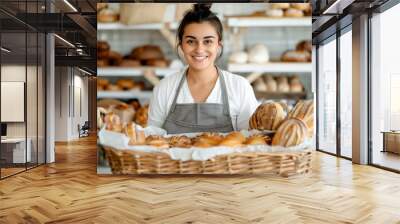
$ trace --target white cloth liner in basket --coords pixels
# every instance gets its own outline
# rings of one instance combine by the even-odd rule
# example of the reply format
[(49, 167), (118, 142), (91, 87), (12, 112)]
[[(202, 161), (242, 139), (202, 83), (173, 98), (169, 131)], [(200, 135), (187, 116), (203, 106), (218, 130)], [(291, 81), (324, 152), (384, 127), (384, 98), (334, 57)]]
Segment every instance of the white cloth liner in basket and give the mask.
[[(295, 146), (289, 147), (262, 145), (250, 145), (243, 147), (229, 147), (221, 146), (206, 148), (190, 147), (192, 148), (180, 148), (176, 147), (167, 149), (159, 149), (152, 146), (144, 145), (135, 145), (137, 146), (128, 145), (129, 139), (125, 134), (109, 131), (102, 128), (98, 134), (100, 144), (106, 146), (122, 150), (134, 150), (142, 152), (162, 152), (167, 154), (174, 160), (188, 161), (189, 160), (205, 161), (219, 155), (234, 153), (257, 152), (291, 152), (302, 151), (311, 148), (312, 144), (312, 139), (306, 139), (302, 144)], [(159, 135), (165, 137), (169, 137), (173, 135), (167, 135), (165, 130), (160, 128), (151, 126), (143, 128), (138, 125), (138, 130), (144, 130), (146, 136), (153, 135)], [(262, 132), (255, 130), (248, 131), (243, 130), (241, 132), (245, 137)], [(199, 135), (199, 133), (189, 133), (185, 134), (180, 134), (192, 137)]]

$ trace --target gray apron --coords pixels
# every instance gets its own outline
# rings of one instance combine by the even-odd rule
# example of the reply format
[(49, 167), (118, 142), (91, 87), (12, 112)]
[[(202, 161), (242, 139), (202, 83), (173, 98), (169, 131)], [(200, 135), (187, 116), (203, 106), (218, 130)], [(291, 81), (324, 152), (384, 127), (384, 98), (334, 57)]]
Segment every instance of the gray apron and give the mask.
[(169, 134), (191, 133), (198, 132), (230, 132), (234, 130), (233, 127), (229, 109), (228, 96), (224, 77), (218, 68), (217, 69), (220, 79), (222, 99), (222, 104), (214, 103), (195, 103), (177, 104), (176, 102), (182, 86), (186, 78), (187, 69), (179, 84), (172, 104), (170, 110), (162, 127)]

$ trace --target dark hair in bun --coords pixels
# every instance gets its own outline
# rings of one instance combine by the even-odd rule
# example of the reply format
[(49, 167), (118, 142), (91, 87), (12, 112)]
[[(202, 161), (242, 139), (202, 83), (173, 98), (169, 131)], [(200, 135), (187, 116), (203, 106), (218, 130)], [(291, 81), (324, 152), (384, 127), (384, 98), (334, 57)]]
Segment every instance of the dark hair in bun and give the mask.
[[(218, 40), (221, 41), (223, 37), (223, 27), (221, 22), (214, 12), (213, 13), (210, 9), (212, 4), (210, 3), (204, 4), (206, 3), (196, 3), (198, 4), (194, 4), (192, 9), (187, 11), (184, 16), (177, 30), (177, 34), (178, 46), (181, 45), (185, 27), (190, 24), (195, 23), (200, 23), (207, 22), (211, 24), (215, 29), (217, 33), (218, 37)], [(221, 54), (222, 56), (222, 50), (221, 52), (220, 56)]]

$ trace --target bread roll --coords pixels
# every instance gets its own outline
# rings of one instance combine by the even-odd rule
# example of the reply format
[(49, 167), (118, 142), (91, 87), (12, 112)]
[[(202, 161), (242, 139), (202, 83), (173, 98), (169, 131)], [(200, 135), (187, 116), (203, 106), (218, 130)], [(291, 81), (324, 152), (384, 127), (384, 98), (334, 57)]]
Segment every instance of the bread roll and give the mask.
[(191, 147), (192, 143), (192, 141), (189, 137), (185, 136), (173, 136), (168, 139), (168, 141), (170, 146), (173, 147), (178, 147), (187, 148)]
[(290, 8), (284, 11), (286, 12), (284, 13), (285, 17), (303, 17), (304, 15), (303, 11), (301, 10)]
[(137, 67), (141, 66), (141, 65), (140, 61), (131, 59), (123, 59), (119, 66), (124, 67)]
[(269, 8), (274, 9), (288, 9), (290, 7), (290, 3), (271, 3), (271, 7)]
[(104, 118), (104, 122), (107, 130), (118, 132), (122, 132), (123, 127), (120, 121), (119, 115), (118, 117), (115, 113), (108, 113)]
[(242, 133), (238, 132), (231, 132), (224, 138), (222, 140), (219, 144), (221, 146), (235, 147), (239, 147), (243, 146), (243, 144), (246, 140)]
[[(277, 91), (280, 92), (290, 92), (290, 87), (288, 82), (287, 79), (281, 79), (281, 81), (278, 81), (277, 87)], [(281, 78), (285, 78), (287, 77), (283, 77)]]
[(278, 18), (280, 17), (283, 17), (284, 15), (284, 13), (282, 9), (267, 9), (265, 13), (267, 15), (265, 16)]
[(260, 135), (254, 135), (249, 137), (248, 137), (245, 143), (243, 144), (250, 145), (266, 145), (267, 143), (267, 141), (266, 141), (264, 136)]
[(168, 61), (164, 59), (148, 59), (144, 61), (143, 60), (143, 65), (157, 67), (168, 67)]
[(306, 125), (308, 129), (308, 137), (312, 137), (314, 129), (314, 104), (313, 100), (306, 100), (304, 101), (299, 101), (293, 109), (289, 114), (288, 117), (292, 118), (296, 118), (302, 120)]
[(296, 45), (296, 50), (299, 51), (308, 51), (310, 54), (312, 51), (312, 45), (311, 41), (307, 40), (304, 40), (300, 42)]
[(257, 79), (256, 79), (254, 83), (254, 90), (259, 91), (264, 91), (262, 92), (268, 91), (267, 85), (266, 85), (261, 77)]
[(143, 46), (137, 47), (132, 50), (131, 55), (130, 54), (131, 59), (135, 59), (138, 60), (143, 61), (151, 59), (164, 59), (164, 56), (162, 52), (160, 47), (155, 45), (145, 45)]
[(97, 59), (97, 67), (105, 67), (109, 65), (108, 62), (108, 60), (104, 59)]
[(281, 60), (285, 62), (310, 62), (311, 60), (311, 56), (310, 52), (306, 51), (287, 51), (282, 55)]
[(249, 122), (250, 129), (267, 130), (276, 130), (282, 122), (286, 117), (286, 114), (282, 106), (278, 103), (273, 102), (269, 102), (260, 105), (253, 114), (250, 119)]
[(116, 82), (116, 86), (117, 85), (123, 90), (128, 90), (132, 89), (135, 85), (135, 82), (131, 79), (120, 79)]
[(265, 76), (264, 81), (266, 85), (266, 87), (269, 93), (270, 92), (276, 92), (277, 90), (277, 83), (275, 79), (270, 75), (266, 75), (268, 76)]
[(123, 59), (123, 56), (120, 54), (116, 52), (112, 51), (111, 52), (110, 50), (108, 59), (111, 66), (118, 66), (122, 63)]
[(110, 48), (109, 44), (105, 41), (97, 41), (97, 50), (100, 51), (109, 51), (110, 49)]
[(307, 134), (307, 128), (304, 122), (298, 119), (294, 118), (291, 118), (284, 121), (277, 130), (274, 136), (272, 141), (272, 145), (277, 146), (281, 146), (286, 147), (295, 146), (300, 144), (303, 143), (306, 138)]
[(97, 20), (101, 23), (106, 23), (115, 22), (119, 20), (119, 16), (117, 12), (114, 10), (109, 8), (105, 8), (101, 10), (100, 10), (97, 15)]
[(104, 87), (108, 85), (109, 84), (109, 80), (108, 79), (98, 78), (97, 79), (97, 85), (100, 86)]
[(242, 64), (246, 63), (248, 60), (248, 55), (247, 53), (243, 51), (238, 51), (240, 52), (235, 52), (231, 54), (229, 58), (229, 62), (233, 63)]
[(302, 84), (297, 82), (294, 82), (290, 84), (290, 92), (297, 93), (299, 93), (303, 92), (303, 86)]
[(304, 11), (310, 10), (311, 8), (311, 4), (307, 3), (291, 3), (290, 6), (292, 8)]
[(151, 135), (147, 137), (145, 141), (146, 144), (152, 146), (159, 148), (169, 148), (169, 146), (168, 141), (164, 138), (160, 136)]
[(108, 84), (110, 85), (107, 85), (105, 90), (110, 91), (121, 91), (122, 89), (120, 86), (112, 84)]
[(248, 61), (251, 63), (255, 63), (260, 64), (267, 63), (269, 60), (269, 52), (267, 47), (263, 44), (255, 44), (249, 49), (248, 54)]

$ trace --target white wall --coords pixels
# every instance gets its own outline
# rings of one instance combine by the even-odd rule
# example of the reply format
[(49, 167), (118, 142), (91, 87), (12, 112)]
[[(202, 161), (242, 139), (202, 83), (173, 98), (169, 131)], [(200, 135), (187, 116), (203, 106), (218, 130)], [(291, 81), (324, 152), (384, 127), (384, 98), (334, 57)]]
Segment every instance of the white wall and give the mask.
[[(82, 77), (83, 73), (76, 69), (69, 67), (56, 67), (56, 76), (55, 111), (55, 124), (56, 126), (55, 141), (69, 141), (78, 138), (78, 124), (83, 125), (88, 119), (88, 82), (87, 77)], [(79, 105), (81, 105), (82, 113), (79, 110)], [(81, 97), (78, 97), (80, 93)]]

